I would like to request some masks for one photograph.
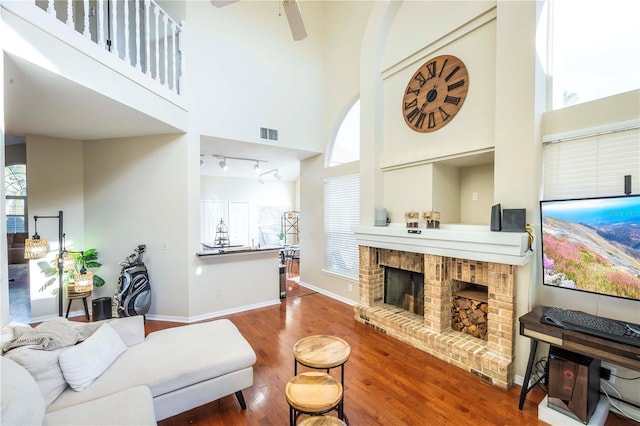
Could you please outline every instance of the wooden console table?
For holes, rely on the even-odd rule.
[[[519,401],[519,409],[522,410],[526,396],[543,378],[540,378],[530,385],[529,383],[539,341],[542,341],[557,347],[631,369],[640,371],[640,347],[638,347],[601,338],[580,332],[568,330],[541,323],[540,320],[547,307],[539,306],[519,318],[520,326],[520,335],[531,338],[531,347],[527,366]]]

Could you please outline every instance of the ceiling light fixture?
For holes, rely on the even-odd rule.
[[[273,174],[273,177],[279,181],[280,181],[282,177],[281,176],[279,173],[278,169],[271,169],[273,170],[266,171],[260,174],[258,180],[260,183],[264,183],[263,177],[270,174]]]
[[[246,161],[250,162],[255,163],[254,170],[256,173],[260,173],[260,163],[267,163],[268,161],[266,160],[251,158],[236,157],[219,154],[211,154],[211,156],[219,160],[218,164],[224,171],[228,170],[228,160],[233,160]]]

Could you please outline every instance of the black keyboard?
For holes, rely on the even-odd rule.
[[[569,330],[577,331],[622,343],[640,347],[640,325],[628,323],[600,317],[579,311],[569,310],[554,307],[547,309],[540,320],[543,323],[563,328]]]

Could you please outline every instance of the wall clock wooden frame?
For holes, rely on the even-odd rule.
[[[425,133],[439,130],[453,120],[461,108],[467,96],[469,85],[469,76],[468,71],[463,61],[453,55],[442,55],[431,59],[419,67],[409,81],[403,94],[402,111],[405,123],[414,131]]]

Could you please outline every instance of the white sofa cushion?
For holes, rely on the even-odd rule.
[[[19,364],[27,370],[35,380],[48,407],[68,386],[58,362],[60,353],[68,348],[63,348],[51,351],[45,351],[28,346],[12,349],[5,354],[3,358],[7,358],[12,360]]]
[[[45,401],[35,380],[26,369],[10,359],[5,357],[0,357],[0,372],[1,376],[0,385],[2,392],[0,415],[0,424],[5,425],[17,425],[21,424],[30,425],[38,425],[42,423],[45,411]]]
[[[59,363],[66,380],[73,390],[80,391],[87,387],[109,367],[127,348],[124,342],[109,324],[106,323],[101,325],[99,329],[83,342],[69,348],[61,353],[59,359]]]
[[[149,334],[145,342],[131,347],[116,360],[106,372],[81,392],[74,392],[68,388],[48,409],[56,410],[110,394],[138,385],[148,385],[154,397],[190,386],[194,384],[253,366],[256,361],[256,354],[232,322],[227,319],[166,329]]]
[[[133,426],[156,425],[153,401],[150,390],[147,386],[138,386],[110,395],[60,410],[47,413],[42,424],[46,426],[110,426],[117,425],[122,426],[129,425]]]

